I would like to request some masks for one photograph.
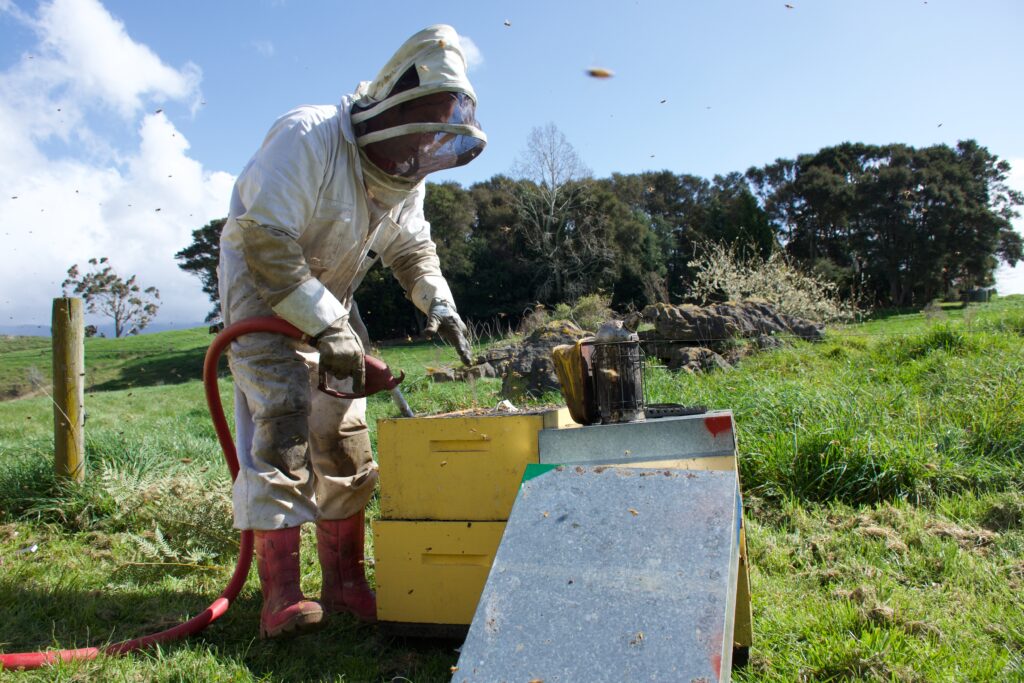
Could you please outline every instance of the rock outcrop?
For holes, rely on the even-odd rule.
[[[678,305],[656,304],[648,306],[642,311],[642,320],[654,324],[657,338],[670,340],[691,342],[708,346],[737,338],[754,338],[761,335],[793,335],[803,339],[820,340],[823,335],[823,325],[778,312],[769,303],[761,301],[745,301],[716,304],[704,307],[688,304]]]
[[[783,343],[782,338],[788,336],[814,341],[822,339],[824,325],[779,312],[768,302],[756,300],[740,302],[727,302],[703,307],[690,304],[677,305],[657,304],[645,307],[641,315],[643,321],[654,325],[654,330],[641,333],[646,353],[672,368],[699,371],[728,368],[741,358],[755,351],[779,347]],[[737,340],[752,342],[747,344],[737,344]]]
[[[658,304],[647,306],[639,315],[642,321],[655,327],[639,334],[648,360],[665,364],[670,368],[698,372],[729,369],[741,358],[757,351],[782,346],[785,336],[815,341],[822,339],[824,325],[778,312],[770,303],[758,300],[727,302],[703,307],[690,304],[674,305]],[[559,385],[551,355],[552,348],[562,344],[573,344],[580,339],[593,335],[569,321],[553,320],[536,329],[522,343],[492,348],[476,359],[476,365],[468,368],[441,369],[430,375],[434,382],[460,381],[480,377],[501,377],[503,381],[501,395],[514,401],[526,395],[537,396],[549,390],[559,390]]]
[[[501,395],[506,398],[515,399],[525,395],[538,396],[547,391],[560,389],[552,357],[552,350],[556,345],[571,344],[590,334],[571,322],[555,320],[547,323],[533,331],[519,346],[511,357],[503,373],[503,383]]]

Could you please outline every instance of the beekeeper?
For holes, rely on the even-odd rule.
[[[316,391],[317,362],[333,376],[334,389],[362,393],[364,378],[363,355],[369,341],[360,334],[352,295],[377,259],[390,268],[413,304],[428,317],[427,330],[454,345],[464,363],[471,363],[465,328],[441,269],[424,211],[424,179],[429,173],[466,164],[481,152],[487,140],[475,118],[476,100],[456,31],[438,24],[413,35],[370,82],[364,82],[338,105],[298,107],[278,119],[236,181],[221,241],[219,276],[222,312],[226,325],[256,316],[278,315],[312,337],[318,354],[305,344],[278,334],[261,333],[242,336],[230,346],[229,363],[235,382],[235,407],[240,471],[233,487],[234,526],[253,530],[262,594],[261,637],[273,637],[315,626],[326,612],[349,611],[365,622],[375,620],[375,596],[366,583],[363,566],[364,510],[378,479],[365,420],[365,399],[341,400]],[[320,603],[305,599],[299,587],[299,527],[315,520],[323,584]]]

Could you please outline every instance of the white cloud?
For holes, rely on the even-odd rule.
[[[475,68],[483,64],[484,59],[480,50],[472,39],[464,35],[459,35],[459,41],[466,59],[468,68]]]
[[[13,3],[13,0],[0,0],[0,12],[7,13],[13,16],[20,21],[24,22],[28,22],[28,17],[18,6]]]
[[[266,57],[273,57],[276,51],[274,44],[268,40],[253,40],[251,45],[257,52]]]
[[[0,324],[48,323],[51,304],[70,265],[106,255],[121,275],[137,274],[142,285],[160,288],[163,303],[157,322],[191,323],[201,320],[210,306],[197,278],[180,271],[172,255],[191,242],[191,230],[225,214],[233,179],[229,174],[206,169],[188,154],[189,143],[164,113],[141,114],[162,102],[194,103],[199,97],[200,70],[192,64],[176,69],[163,63],[148,47],[132,40],[124,26],[94,0],[57,0],[41,5],[36,16],[9,13],[36,32],[39,42],[15,64],[0,72],[0,188],[0,234],[6,246],[0,255]],[[109,118],[113,110],[133,133],[113,139],[92,123]],[[8,9],[0,0],[0,12]]]
[[[178,70],[166,65],[146,46],[132,40],[121,22],[113,18],[97,0],[54,0],[51,4],[42,6],[35,27],[41,39],[43,61],[54,67],[54,75],[64,79],[75,97],[97,97],[127,118],[142,107],[142,98],[147,95],[157,101],[198,99],[198,84],[201,78],[200,69],[191,63]]]

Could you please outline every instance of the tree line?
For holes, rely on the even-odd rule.
[[[537,303],[551,306],[603,291],[618,310],[661,301],[675,303],[687,300],[694,262],[709,245],[726,245],[747,257],[764,258],[781,249],[795,265],[837,283],[844,296],[872,306],[915,306],[971,288],[991,286],[999,259],[1013,265],[1024,256],[1024,244],[1010,224],[1024,198],[1006,185],[1010,165],[974,141],[924,147],[847,143],[710,179],[665,170],[594,178],[556,126],[535,129],[512,172],[464,187],[454,182],[428,183],[424,209],[443,267],[462,315],[471,319],[516,318]],[[422,323],[391,274],[376,266],[367,276],[356,296],[373,337],[382,338],[414,334]],[[194,231],[192,244],[176,254],[181,268],[199,275],[217,313],[216,262],[222,218]]]

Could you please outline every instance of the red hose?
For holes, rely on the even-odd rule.
[[[229,583],[219,597],[202,612],[184,623],[154,634],[98,648],[85,648],[39,652],[0,654],[0,669],[35,669],[61,661],[92,660],[101,654],[112,655],[125,653],[174,640],[197,633],[224,614],[245,584],[253,556],[253,531],[245,530],[240,533],[240,553]],[[203,378],[206,397],[212,420],[233,482],[239,471],[236,449],[223,410],[217,383],[217,367],[220,356],[229,343],[240,335],[256,332],[278,333],[298,339],[303,338],[303,333],[288,322],[276,317],[256,317],[233,324],[218,334],[207,351],[204,364]]]

